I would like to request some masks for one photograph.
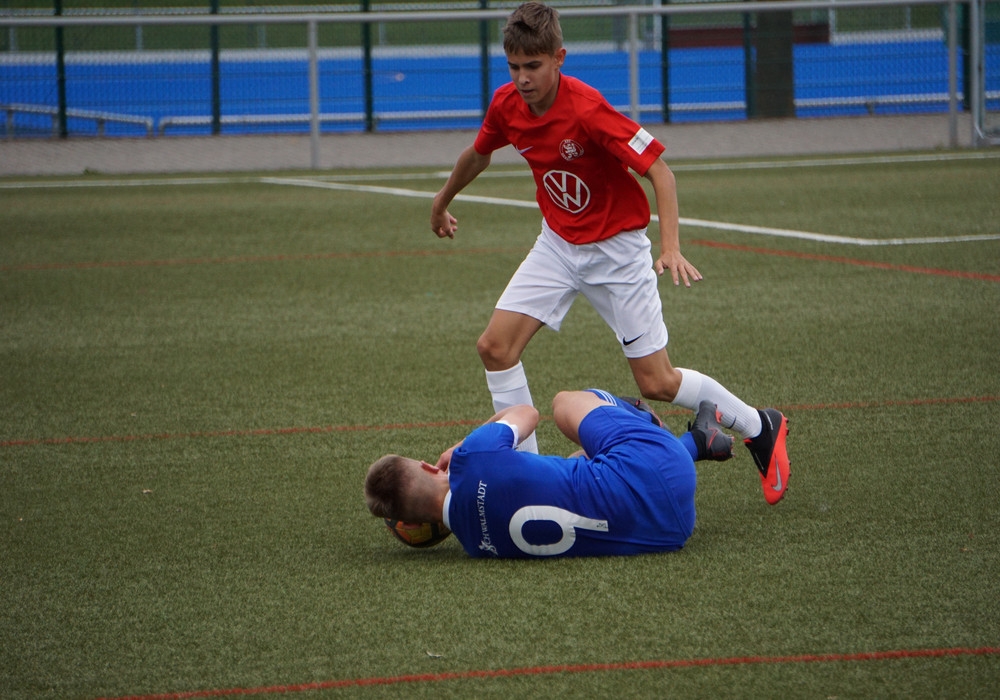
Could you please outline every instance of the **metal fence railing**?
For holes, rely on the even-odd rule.
[[[509,79],[500,42],[501,25],[515,3],[493,4],[479,0],[458,7],[359,11],[358,6],[250,8],[129,11],[47,14],[22,10],[0,10],[0,129],[7,138],[50,134],[119,136],[297,131],[321,132],[463,128],[477,127],[493,89]],[[973,145],[989,139],[990,117],[1000,111],[1000,0],[823,0],[619,5],[610,0],[593,0],[593,6],[559,7],[569,54],[564,69],[598,88],[618,108],[644,123],[789,117],[946,112],[970,111],[977,116]]]

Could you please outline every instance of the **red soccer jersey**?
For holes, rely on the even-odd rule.
[[[643,175],[664,150],[664,146],[636,123],[613,108],[597,90],[570,76],[561,75],[556,101],[542,117],[534,115],[511,83],[502,86],[495,93],[474,144],[475,150],[484,156],[510,143],[529,162],[536,184],[536,200],[549,226],[569,243],[582,244],[605,239],[623,231],[642,229],[650,222],[650,207],[644,191],[628,168]]]

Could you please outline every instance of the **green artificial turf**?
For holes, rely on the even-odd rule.
[[[699,468],[698,526],[682,552],[630,558],[500,562],[468,560],[454,538],[427,552],[402,547],[365,509],[360,486],[369,462],[391,450],[430,460],[492,412],[475,346],[496,299],[538,232],[537,211],[456,201],[457,239],[438,241],[429,230],[429,199],[279,185],[242,175],[221,184],[151,185],[14,187],[0,184],[0,697],[62,698],[211,692],[312,697],[989,697],[1000,684],[1000,478],[1000,240],[883,246],[856,246],[683,226],[683,251],[706,278],[689,290],[661,282],[673,362],[712,375],[753,405],[777,405],[790,419],[791,486],[784,502],[768,507],[749,454]],[[980,235],[1000,233],[1000,159],[991,158],[766,168],[729,164],[676,163],[682,217],[868,239]],[[634,385],[614,336],[581,300],[558,333],[541,331],[523,357],[536,401],[545,415],[555,391],[593,386],[634,394]],[[466,192],[530,202],[532,180],[517,172],[479,179]],[[434,193],[441,178],[369,172],[363,183]],[[542,450],[566,454],[572,447],[546,418],[538,431]],[[671,428],[683,431],[688,416],[657,404]],[[323,173],[322,181],[359,182],[351,173]]]

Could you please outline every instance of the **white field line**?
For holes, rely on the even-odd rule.
[[[823,234],[802,231],[745,225],[680,217],[679,221],[681,225],[751,234],[857,246],[890,246],[941,243],[1000,240],[1000,233],[949,237],[925,237],[882,239],[871,239]],[[292,178],[262,178],[261,182],[278,185],[311,187],[326,189],[431,199],[435,196],[433,192],[377,186]],[[454,198],[459,201],[525,208],[534,208],[538,205],[533,201],[466,195],[460,194]],[[651,219],[658,222],[658,217],[654,214]]]
[[[265,177],[259,180],[268,184],[310,187],[343,191],[361,192],[377,194],[387,194],[396,196],[431,199],[435,196],[435,192],[368,185],[353,184],[306,179]],[[536,202],[492,197],[459,194],[454,199],[458,201],[526,208],[537,208]]]
[[[692,163],[670,164],[671,169],[675,172],[712,172],[792,168],[835,167],[914,163],[943,162],[1000,159],[1000,151],[972,151],[932,154],[912,154],[834,157],[736,162]],[[396,180],[430,180],[447,179],[451,171],[437,171],[426,173],[405,173],[401,174],[365,173],[338,175],[317,175],[314,179],[325,181],[358,182],[385,179],[389,177]],[[531,171],[526,167],[515,169],[505,169],[502,165],[479,174],[476,179],[531,177]]]
[[[979,160],[1000,159],[1000,151],[971,151],[931,154],[868,155],[835,157],[735,162],[683,163],[669,165],[674,172],[704,172],[769,169],[854,166]],[[490,178],[531,177],[531,172],[526,167],[517,170],[501,169],[490,169],[480,174],[477,179]],[[357,181],[385,179],[386,174],[366,173],[366,174],[318,176],[318,179],[336,179],[342,181]],[[392,175],[393,179],[447,179],[451,171],[439,171],[431,173],[411,173],[400,176]]]
[[[670,168],[676,172],[716,171],[849,166],[1000,159],[1000,151],[987,150],[933,154],[868,155],[824,158],[808,158],[792,160],[772,160],[739,162],[674,164]],[[0,181],[0,190],[106,187],[206,185],[262,182],[262,178],[247,176],[204,176],[174,177],[167,176],[158,178],[132,178],[89,180]],[[431,180],[446,179],[450,174],[450,170],[426,173],[369,173],[310,176],[309,180],[351,182],[392,179],[397,180]],[[495,178],[532,177],[527,167],[514,170],[498,167],[481,173],[477,179]]]
[[[433,198],[434,192],[372,185],[351,184],[366,180],[391,178],[399,180],[435,180],[447,178],[450,172],[433,173],[336,175],[311,178],[253,177],[172,177],[136,179],[76,180],[0,182],[0,190],[64,188],[205,185],[217,184],[256,183],[286,186],[296,186],[429,199]],[[916,162],[941,162],[1000,158],[1000,154],[989,150],[963,153],[913,154],[763,161],[734,163],[686,164],[671,166],[674,171],[711,171],[871,165]],[[871,239],[703,220],[681,217],[679,222],[686,226],[759,235],[855,246],[891,246],[1000,240],[1000,233],[977,235]],[[524,208],[536,208],[536,202],[493,197],[460,194],[454,199],[465,202]],[[530,170],[520,169],[487,171],[479,177],[531,177]]]
[[[256,177],[166,177],[162,178],[133,179],[56,180],[0,182],[0,190],[50,189],[135,187],[158,186],[179,186],[253,183],[261,181]]]
[[[947,162],[977,160],[1000,159],[1000,152],[992,151],[974,151],[958,153],[852,156],[783,160],[753,161],[728,163],[682,164],[670,167],[673,171],[684,172],[742,170],[794,168],[857,166],[914,163]]]
[[[758,235],[816,241],[828,243],[861,246],[891,246],[1000,240],[1000,233],[946,237],[921,237],[882,239],[869,239],[773,228],[691,219],[681,217],[679,221],[682,225]],[[654,215],[653,220],[659,218]]]

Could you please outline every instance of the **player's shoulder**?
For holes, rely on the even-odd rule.
[[[493,95],[492,102],[495,104],[504,104],[509,103],[516,98],[517,99],[521,99],[513,82],[509,82],[502,85],[495,90]]]
[[[524,102],[513,83],[506,83],[495,90],[489,106],[487,120],[492,122],[495,128],[502,130],[521,115],[524,109]]]
[[[590,111],[604,106],[608,101],[599,90],[579,79],[568,75],[562,74],[563,83],[560,87],[565,90],[566,96],[570,98],[575,109],[579,110]]]
[[[478,427],[469,434],[458,449],[464,452],[493,451],[500,449],[513,449],[513,441],[514,429],[506,423],[490,422]]]

